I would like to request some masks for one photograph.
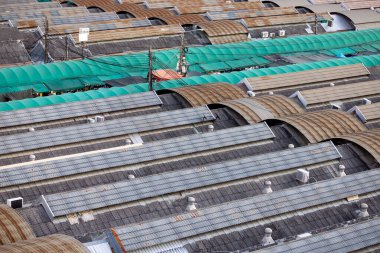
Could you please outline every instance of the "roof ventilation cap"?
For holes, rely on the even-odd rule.
[[[275,243],[271,235],[272,235],[272,229],[268,228],[265,228],[265,234],[261,241],[261,245],[264,246],[270,245]]]
[[[358,212],[358,218],[362,218],[367,217],[369,216],[368,209],[368,205],[364,203],[363,202],[360,206],[360,210]]]
[[[295,147],[295,145],[293,144],[289,144],[288,147],[290,149],[294,149]]]
[[[35,128],[31,127],[28,129],[28,132],[34,132],[35,130]]]
[[[127,145],[131,145],[132,144],[132,140],[130,139],[126,139],[125,144]]]
[[[270,90],[269,95],[273,95],[274,93],[275,92],[271,91]]]
[[[336,84],[332,82],[331,84],[330,82],[330,87],[334,87],[335,85]]]
[[[306,238],[312,236],[312,234],[310,233],[305,233],[297,235],[296,239],[301,239]]]
[[[372,104],[372,101],[366,98],[363,99],[363,100],[366,106],[367,105]]]
[[[250,97],[255,97],[255,93],[252,91],[247,91],[247,95]]]
[[[308,183],[309,179],[309,171],[308,171],[304,169],[297,169],[296,179],[301,182],[304,183]]]
[[[35,161],[36,160],[36,156],[32,154],[30,155],[29,156],[29,160],[31,161]]]
[[[95,116],[95,122],[104,122],[105,121],[105,117],[101,116]]]
[[[213,132],[214,130],[214,126],[212,125],[208,125],[208,132]]]
[[[133,174],[129,174],[131,175],[128,175],[128,179],[130,180],[135,179],[135,176]]]
[[[339,170],[338,173],[338,177],[341,177],[346,176],[345,169],[346,169],[345,165],[341,164],[340,163],[338,170]]]
[[[97,121],[95,119],[91,118],[87,118],[87,122],[91,124],[95,123]]]
[[[273,191],[271,187],[271,183],[272,185],[271,181],[268,180],[264,182],[264,189],[262,191],[263,195],[264,194],[272,193]]]
[[[193,211],[197,209],[195,203],[196,205],[195,200],[195,198],[193,197],[188,197],[188,204],[186,208],[186,211]]]

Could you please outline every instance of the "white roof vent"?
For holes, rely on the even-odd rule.
[[[268,194],[273,192],[272,188],[271,187],[271,183],[272,185],[271,181],[268,180],[264,182],[264,189],[262,191],[263,194]]]
[[[304,169],[297,169],[296,179],[301,182],[304,183],[308,183],[309,179],[309,171],[308,171]]]
[[[250,97],[255,97],[255,93],[252,91],[247,91],[247,95]]]
[[[18,197],[18,198],[7,199],[7,205],[12,208],[14,209],[18,208],[22,208],[23,206],[23,199],[22,197]]]
[[[338,172],[338,177],[341,177],[346,176],[345,169],[346,169],[345,165],[341,165],[343,164],[339,165]]]
[[[91,118],[87,118],[87,122],[91,124],[92,124],[96,122],[95,119]]]
[[[367,105],[372,104],[372,101],[366,98],[363,99],[363,100],[366,106]]]
[[[213,132],[214,130],[214,126],[212,125],[208,125],[208,132]]]
[[[95,116],[95,122],[104,122],[105,121],[105,117],[101,116]]]
[[[186,208],[186,211],[193,211],[197,209],[196,207],[195,198],[193,197],[188,197],[188,204]]]
[[[275,93],[273,91],[268,91],[270,92],[267,94],[272,95]]]
[[[296,239],[301,239],[306,238],[312,236],[312,234],[310,233],[305,233],[297,235]]]
[[[130,139],[126,139],[125,144],[127,145],[131,145],[132,144],[132,140]]]
[[[27,130],[30,132],[34,132],[35,130],[35,128],[31,127]]]
[[[294,149],[295,147],[295,145],[293,144],[289,144],[288,147],[290,149]]]
[[[130,180],[135,179],[135,176],[133,174],[129,174],[131,175],[128,175],[128,179]]]
[[[367,217],[369,216],[368,209],[368,205],[364,203],[362,203],[360,207],[360,210],[358,212],[358,218],[362,218]]]
[[[331,82],[330,85],[330,87],[334,87],[335,85],[335,83]]]
[[[29,160],[31,161],[35,161],[36,160],[36,156],[32,154],[30,155],[29,156]]]
[[[271,235],[272,235],[272,229],[268,228],[265,228],[265,234],[261,241],[261,245],[264,246],[270,245],[275,243]]]

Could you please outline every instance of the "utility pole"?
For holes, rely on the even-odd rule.
[[[181,75],[184,76],[185,76],[187,71],[186,70],[186,57],[185,53],[186,47],[185,49],[184,35],[181,35],[181,44],[179,60],[178,65],[178,69]]]
[[[49,59],[48,52],[48,48],[49,40],[48,42],[49,37],[48,39],[49,29],[49,24],[47,16],[45,16],[45,30],[44,39],[45,53],[44,62],[45,64],[48,63]]]
[[[66,62],[69,58],[69,40],[68,35],[66,35],[65,40],[66,47],[65,56],[65,57]]]
[[[317,13],[314,13],[315,17],[315,26],[314,30],[315,28],[314,33],[317,34],[317,32],[318,18]]]
[[[153,91],[153,58],[152,49],[150,46],[149,51],[149,69],[148,76],[149,90],[152,91]]]

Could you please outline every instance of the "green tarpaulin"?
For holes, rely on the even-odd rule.
[[[173,80],[159,83],[155,85],[156,89],[174,88],[179,87],[185,83],[188,85],[196,85],[217,82],[227,82],[232,84],[236,84],[244,78],[271,75],[316,69],[360,63],[363,63],[366,67],[380,66],[380,55],[372,55],[370,56],[362,56],[347,58],[335,59],[324,61],[289,65],[285,66],[259,69],[236,72],[213,75],[208,75],[185,78],[180,82],[177,80]],[[30,99],[0,103],[0,111],[18,110],[28,108],[44,106],[54,104],[58,104],[77,101],[81,101],[99,98],[103,98],[140,92],[148,91],[148,86],[147,82],[142,84],[130,85],[126,87],[119,87],[95,90],[84,92],[70,93],[61,95],[45,97],[41,97]]]

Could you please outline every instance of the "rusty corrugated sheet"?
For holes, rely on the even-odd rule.
[[[375,130],[366,131],[338,137],[339,139],[343,139],[354,143],[360,146],[373,156],[380,164],[380,129],[373,129]]]
[[[142,38],[146,38],[158,36],[162,36],[177,35],[185,33],[183,29],[180,25],[163,25],[161,26],[154,26],[131,28],[111,30],[96,31],[90,32],[88,43],[92,43],[110,41],[116,41],[133,39]],[[72,34],[73,38],[76,43],[79,43],[79,34]]]
[[[2,245],[10,243],[14,243],[19,241],[24,240],[35,238],[35,236],[30,226],[26,222],[15,210],[11,208],[6,205],[0,205],[0,245]]]
[[[43,237],[35,238],[14,243],[0,246],[0,252],[3,253],[91,253],[88,249],[78,241],[75,239],[66,235],[52,235]]]
[[[119,4],[113,1],[105,0],[72,0],[71,2],[79,6],[92,7],[97,7],[101,9],[106,12],[127,12],[131,14],[137,18],[143,18],[158,17],[171,16],[174,14],[167,9],[157,8],[149,9],[145,9],[138,5],[133,3],[125,3]],[[65,2],[65,0],[60,0],[61,2]]]
[[[237,22],[228,20],[222,20],[220,21],[212,21],[200,23],[196,24],[200,27],[206,32],[208,36],[220,36],[229,35],[244,34],[248,35],[248,30],[241,24]]]
[[[326,140],[336,137],[363,131],[367,130],[365,126],[356,118],[344,112],[336,110],[326,110],[322,111],[297,114],[280,118],[278,120],[285,122],[297,129],[301,133],[308,139],[310,143],[315,143]]]
[[[189,14],[185,15],[171,16],[159,17],[159,18],[168,24],[177,24],[181,25],[192,24],[202,23],[207,21],[203,16],[196,14]]]
[[[226,83],[212,83],[212,84],[193,86],[181,88],[171,89],[170,90],[180,95],[181,96],[194,107],[199,106],[216,103],[228,100],[232,100],[234,99],[247,97],[244,91],[236,86]]]

